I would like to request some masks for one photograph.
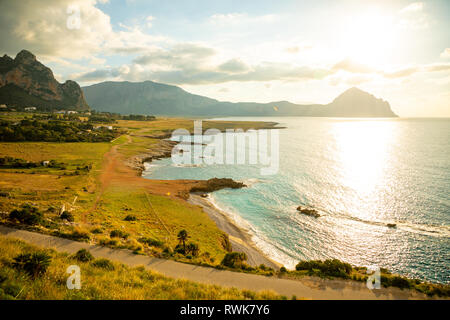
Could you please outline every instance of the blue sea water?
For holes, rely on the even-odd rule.
[[[325,118],[293,118],[226,118],[233,120],[251,120],[274,121],[287,128],[279,131],[280,166],[277,174],[266,176],[260,174],[261,165],[210,165],[186,166],[174,165],[170,158],[152,162],[144,173],[145,177],[151,179],[208,179],[214,177],[229,177],[246,183],[248,188],[233,190],[227,189],[213,193],[209,198],[215,205],[224,210],[242,227],[248,230],[257,246],[267,254],[291,269],[299,260],[336,258],[360,266],[379,266],[410,277],[450,284],[450,119],[347,119]],[[322,217],[316,218],[300,214],[295,210],[299,205],[317,209]],[[387,223],[396,223],[396,228],[388,228]]]

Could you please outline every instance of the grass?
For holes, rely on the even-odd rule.
[[[196,283],[191,281],[172,279],[150,271],[141,266],[133,268],[104,259],[88,259],[84,262],[77,260],[75,255],[62,254],[51,250],[45,250],[21,241],[0,236],[0,299],[41,300],[53,299],[58,300],[67,299],[71,300],[100,299],[126,300],[133,299],[139,300],[144,299],[194,300],[243,299],[278,299],[285,298],[270,292],[256,292]],[[51,257],[51,261],[46,272],[33,280],[25,271],[12,267],[13,259],[20,254],[27,253],[38,253],[45,252]],[[69,275],[65,272],[70,265],[78,265],[81,270],[81,290],[69,290],[65,284]]]
[[[129,239],[150,238],[165,244],[159,248],[154,246],[146,246],[150,254],[162,254],[165,245],[172,249],[179,243],[176,236],[181,229],[187,230],[191,241],[200,244],[200,254],[207,252],[218,264],[227,252],[222,246],[222,232],[208,216],[200,208],[185,204],[182,200],[156,195],[148,195],[148,199],[142,190],[136,190],[132,188],[115,186],[110,188],[103,194],[102,201],[97,211],[89,216],[91,223],[104,230],[120,230],[129,234],[128,240],[115,238],[115,246],[126,247]],[[100,241],[111,236],[106,232],[94,236]],[[130,215],[136,216],[136,221],[125,221],[125,218]],[[198,262],[210,263],[211,259],[205,260],[199,256]],[[185,260],[180,255],[177,260]]]
[[[104,155],[113,148],[117,148],[118,158],[121,163],[132,157],[158,148],[159,139],[154,137],[161,137],[179,128],[185,128],[192,131],[194,122],[186,119],[159,119],[151,122],[119,120],[117,126],[129,132],[108,143],[46,143],[38,142],[16,143],[0,143],[0,155],[36,162],[50,159],[67,164],[67,170],[58,170],[47,168],[20,170],[0,169],[0,191],[6,193],[8,197],[0,197],[0,222],[10,224],[8,213],[26,203],[37,207],[43,214],[43,223],[28,229],[80,241],[90,241],[113,247],[133,249],[138,253],[167,257],[191,263],[218,265],[227,251],[223,244],[223,234],[202,210],[175,197],[162,194],[152,194],[152,190],[160,189],[156,182],[145,181],[147,185],[156,184],[151,191],[147,190],[145,186],[127,180],[107,182],[103,181],[101,176],[108,164],[104,159]],[[171,253],[178,242],[175,235],[182,229],[186,229],[191,237],[189,240],[199,245],[200,255],[189,259],[185,256]],[[203,121],[204,130],[212,127],[222,130],[229,128],[254,129],[268,127],[267,123],[257,122]],[[76,167],[90,165],[93,169],[78,176],[64,175]],[[62,206],[73,216],[73,221],[62,220],[59,216]],[[112,230],[121,230],[129,237],[109,237]],[[164,245],[154,246],[148,242],[139,243],[141,238],[147,238]],[[11,118],[23,118],[22,114],[7,114]],[[170,194],[176,195],[171,186],[164,186]],[[126,168],[115,165],[112,170],[118,172]],[[137,219],[125,219],[131,215]],[[132,176],[136,177],[136,172],[131,172]],[[14,227],[25,227],[19,224]]]

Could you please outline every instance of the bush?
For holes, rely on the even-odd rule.
[[[192,256],[197,257],[199,253],[199,246],[196,244],[191,242],[191,243],[188,244],[186,248],[187,253],[190,253]]]
[[[96,228],[91,231],[93,234],[102,234],[103,232],[104,231],[100,228]]]
[[[306,270],[310,272],[318,272],[322,275],[334,277],[349,278],[350,274],[352,271],[352,267],[349,263],[342,262],[336,259],[331,260],[327,260],[323,261],[319,260],[304,261],[300,261],[296,266],[296,271]]]
[[[90,263],[95,267],[100,268],[111,271],[115,269],[115,268],[112,262],[106,259],[98,259]]]
[[[137,220],[136,216],[132,215],[128,215],[123,219],[126,221],[135,221]]]
[[[51,262],[51,257],[47,253],[43,252],[36,252],[32,254],[28,253],[29,254],[20,254],[14,258],[13,267],[19,270],[25,271],[27,274],[33,278],[35,278],[45,273],[47,269]]]
[[[230,252],[232,253],[227,253],[221,262],[221,265],[232,268],[240,268],[245,267],[245,261],[247,260],[247,256],[245,253],[235,252]]]
[[[186,252],[183,246],[179,244],[174,248],[174,252],[177,253],[182,254],[182,255],[186,254]]]
[[[73,222],[74,221],[74,217],[73,216],[70,212],[66,211],[64,211],[60,216],[60,217],[62,220],[66,220],[70,222]]]
[[[162,247],[164,243],[158,240],[153,239],[144,237],[142,239],[141,237],[138,241],[144,244],[146,244],[150,246],[157,247]]]
[[[22,223],[29,225],[34,225],[38,224],[42,222],[42,214],[38,209],[27,204],[23,205],[21,210],[13,210],[9,215],[9,219],[13,220],[17,220]]]
[[[281,272],[279,273],[286,273],[287,271],[287,269],[283,266],[282,266],[279,271]]]
[[[81,230],[76,229],[70,234],[66,236],[68,238],[77,241],[88,241],[90,240],[90,236],[88,232]]]
[[[120,238],[127,239],[129,235],[129,234],[120,230],[112,230],[110,233],[110,237],[113,238]]]
[[[391,285],[395,287],[401,288],[402,289],[406,289],[411,287],[410,282],[406,279],[402,277],[398,276],[393,276],[391,280]]]
[[[85,249],[80,249],[79,251],[74,254],[74,258],[79,261],[82,262],[88,262],[94,259],[93,255],[87,250]]]

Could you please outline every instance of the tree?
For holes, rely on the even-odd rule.
[[[186,241],[189,237],[187,231],[183,229],[178,233],[177,237],[179,241],[179,242],[183,244],[184,251],[186,252]]]

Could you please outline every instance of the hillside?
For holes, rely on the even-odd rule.
[[[240,103],[223,102],[205,97],[191,94],[178,87],[148,81],[138,83],[126,82],[104,82],[82,88],[89,104],[96,110],[128,114],[132,113],[139,114],[165,115],[172,116],[301,116],[324,117],[394,117],[398,116],[391,110],[389,103],[357,88],[352,88],[346,91],[329,104],[325,105],[299,105],[285,101],[266,103],[238,102]]]
[[[89,107],[84,98],[83,92],[80,87],[76,82],[69,80],[61,84],[54,78],[53,73],[50,69],[38,61],[34,55],[28,51],[23,50],[13,59],[7,55],[0,57],[0,104],[4,104],[17,107],[35,107],[45,110],[63,109],[70,110],[87,110]]]

